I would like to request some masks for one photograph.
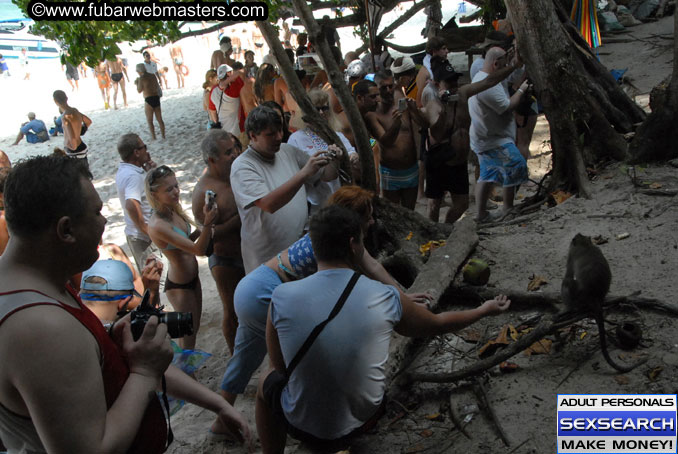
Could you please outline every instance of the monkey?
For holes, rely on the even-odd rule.
[[[561,288],[561,298],[566,308],[558,315],[562,316],[567,313],[578,309],[592,312],[598,326],[601,348],[604,358],[612,367],[621,372],[628,372],[644,362],[643,360],[633,365],[625,366],[620,365],[613,361],[608,352],[603,312],[603,301],[609,290],[612,276],[609,265],[600,249],[592,243],[591,239],[578,233],[571,242],[568,254],[566,271]]]

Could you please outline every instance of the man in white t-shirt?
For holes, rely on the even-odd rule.
[[[405,336],[418,337],[431,336],[459,330],[485,316],[498,314],[509,308],[510,302],[506,296],[499,296],[473,309],[435,314],[408,298],[401,298],[397,289],[353,272],[363,253],[362,221],[356,212],[340,206],[334,205],[321,209],[311,220],[309,233],[318,268],[316,273],[304,279],[281,284],[273,292],[266,326],[268,353],[273,370],[260,380],[256,403],[256,420],[263,453],[283,452],[287,433],[306,443],[313,452],[336,452],[347,448],[351,438],[373,427],[383,412],[383,401],[386,385],[385,367],[389,354],[389,344],[394,331]],[[304,353],[300,353],[314,328],[329,320]],[[349,291],[344,305],[337,310],[337,301],[353,279],[356,284]],[[329,321],[330,313],[337,315]]]
[[[307,195],[304,185],[311,184],[319,179],[330,181],[338,177],[338,163],[342,153],[339,149],[336,160],[320,152],[311,156],[292,146],[282,143],[282,121],[279,114],[269,107],[259,106],[252,110],[247,118],[245,128],[250,141],[249,147],[234,162],[231,169],[231,185],[242,223],[241,234],[241,250],[246,273],[251,271],[297,240],[301,236],[308,217]]]
[[[161,255],[149,237],[147,223],[151,213],[151,208],[147,200],[145,192],[145,183],[146,171],[157,165],[152,161],[145,144],[137,134],[129,133],[120,137],[117,146],[118,151],[123,162],[120,163],[116,176],[116,183],[120,203],[124,213],[125,227],[125,233],[127,241],[139,271],[145,266],[146,259],[152,254]]]
[[[155,75],[158,80],[158,84],[162,89],[162,81],[161,76],[159,73],[157,63],[151,59],[151,55],[148,51],[144,51],[142,55],[143,55],[144,59],[143,63],[145,67],[147,73]]]
[[[219,81],[217,85],[213,87],[210,93],[208,113],[210,117],[212,127],[219,122],[220,128],[233,134],[234,136],[239,137],[241,132],[240,123],[241,112],[240,93],[244,86],[245,78],[244,72],[240,70],[234,71],[228,64],[221,64],[217,70],[217,77]]]
[[[510,98],[507,87],[503,84],[498,84],[470,98],[468,102],[471,119],[470,138],[471,148],[479,158],[480,174],[476,187],[476,195],[477,219],[479,223],[502,220],[513,207],[516,186],[526,182],[528,178],[527,164],[515,144],[516,128],[513,113],[525,91],[528,82],[525,82]],[[507,67],[507,52],[499,47],[494,47],[487,51],[483,67],[473,79],[474,84]],[[497,214],[491,215],[485,208],[493,183],[502,185],[504,206],[502,210],[497,210]]]

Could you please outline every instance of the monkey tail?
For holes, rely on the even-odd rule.
[[[594,316],[598,326],[601,348],[605,360],[615,369],[623,373],[628,372],[647,361],[647,358],[643,359],[636,363],[631,365],[623,366],[615,362],[610,356],[607,347],[607,343],[602,306],[602,300],[598,303],[594,304],[595,309]]]

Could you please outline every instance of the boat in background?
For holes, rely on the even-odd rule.
[[[52,59],[59,58],[61,54],[61,47],[55,42],[33,34],[29,33],[29,26],[33,21],[29,19],[10,19],[8,20],[0,20],[0,52],[6,59],[17,59],[21,55],[21,51],[25,48],[29,59]]]

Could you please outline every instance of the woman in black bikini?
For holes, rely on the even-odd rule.
[[[192,313],[194,333],[179,340],[180,346],[184,349],[194,349],[201,316],[202,304],[201,284],[199,279],[196,255],[205,256],[213,233],[214,223],[218,216],[216,204],[208,208],[206,204],[203,210],[205,217],[205,224],[202,230],[197,229],[191,233],[191,225],[195,225],[184,212],[180,203],[180,192],[174,172],[164,164],[149,172],[146,178],[146,194],[153,211],[148,224],[149,236],[169,260],[169,267],[165,284],[165,290],[168,299],[176,311]]]

